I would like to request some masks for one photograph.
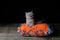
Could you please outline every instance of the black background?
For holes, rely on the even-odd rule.
[[[36,0],[32,1],[31,0],[29,1],[24,0],[26,1],[21,0],[23,1],[9,1],[4,3],[3,8],[3,13],[0,14],[0,23],[18,23],[25,22],[25,12],[27,12],[33,10],[35,18],[35,20],[43,20],[43,18],[46,22],[51,23],[60,23],[60,17],[59,12],[56,11],[56,1],[47,1],[49,2],[45,1],[34,1]],[[54,3],[53,4],[53,2],[54,2]]]

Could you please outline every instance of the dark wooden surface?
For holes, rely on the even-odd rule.
[[[23,37],[19,35],[16,31],[17,31],[17,27],[21,24],[0,24],[0,40],[60,40],[60,24],[52,24],[52,26],[56,29],[55,32],[54,36],[52,37]]]

